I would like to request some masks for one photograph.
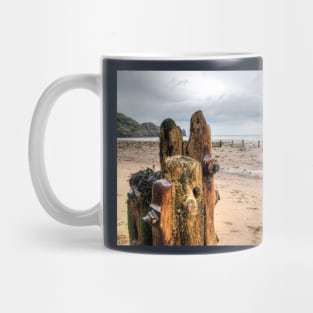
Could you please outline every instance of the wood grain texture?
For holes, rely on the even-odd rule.
[[[173,184],[172,221],[173,228],[172,239],[173,245],[182,246],[180,245],[197,246],[204,245],[204,209],[202,185],[202,175],[201,166],[199,162],[189,157],[183,156],[174,156],[166,158],[164,172],[164,178]]]
[[[182,132],[180,128],[175,123],[172,119],[169,118],[164,120],[161,124],[160,129],[160,161],[161,171],[164,171],[165,161],[168,156],[183,155],[183,141]]]
[[[207,123],[202,111],[197,111],[192,115],[190,125],[190,137],[186,149],[186,154],[195,159],[202,165],[202,188],[204,197],[205,209],[205,245],[217,245],[217,238],[214,225],[214,210],[216,202],[216,195],[214,183],[214,173],[218,168],[215,164],[213,156],[211,136],[211,131],[210,127]]]

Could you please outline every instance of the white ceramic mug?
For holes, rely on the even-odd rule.
[[[262,232],[262,58],[256,54],[216,54],[193,57],[103,57],[101,74],[85,74],[62,77],[51,84],[40,97],[32,120],[29,143],[29,161],[32,180],[38,198],[44,209],[55,219],[62,223],[75,226],[96,225],[103,227],[104,244],[108,247],[125,251],[165,253],[206,253],[238,250],[255,246],[261,242]],[[100,97],[102,108],[102,170],[102,199],[97,205],[83,212],[68,207],[59,200],[51,188],[45,167],[44,152],[44,136],[50,111],[57,100],[63,93],[76,88],[88,89]]]

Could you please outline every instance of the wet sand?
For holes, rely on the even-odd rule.
[[[247,142],[243,148],[240,141],[232,147],[229,142],[221,147],[213,146],[214,156],[218,161],[220,165],[220,170],[215,176],[215,185],[220,194],[221,199],[217,204],[215,208],[215,226],[216,232],[219,238],[219,245],[256,245],[261,242],[262,234],[262,147],[258,148],[256,142]],[[127,222],[127,208],[126,201],[129,188],[128,180],[131,174],[149,167],[155,170],[159,170],[159,142],[142,142],[124,141],[118,142],[117,159],[117,172],[118,178],[117,195],[118,213],[117,211],[118,244],[123,245],[129,245]]]

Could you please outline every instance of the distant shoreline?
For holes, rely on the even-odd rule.
[[[261,135],[219,135],[215,136],[212,136],[212,140],[213,142],[224,141],[232,141],[236,142],[244,140],[248,142],[256,142],[258,141],[263,142],[263,136]],[[117,141],[121,142],[125,142],[129,141],[134,142],[157,142],[159,141],[159,137],[119,137],[118,136]],[[184,135],[183,139],[184,141],[188,141],[189,137]]]

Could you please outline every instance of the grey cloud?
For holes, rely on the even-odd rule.
[[[167,117],[171,117],[182,127],[188,131],[191,114],[200,109],[204,112],[207,120],[220,134],[230,134],[234,133],[257,134],[261,133],[262,115],[262,80],[261,72],[256,71],[208,72],[194,72],[126,71],[120,71],[118,75],[118,110],[140,122],[150,121],[157,124]],[[223,87],[222,91],[215,90],[209,83],[215,80]],[[201,86],[197,86],[194,82],[199,82]]]

